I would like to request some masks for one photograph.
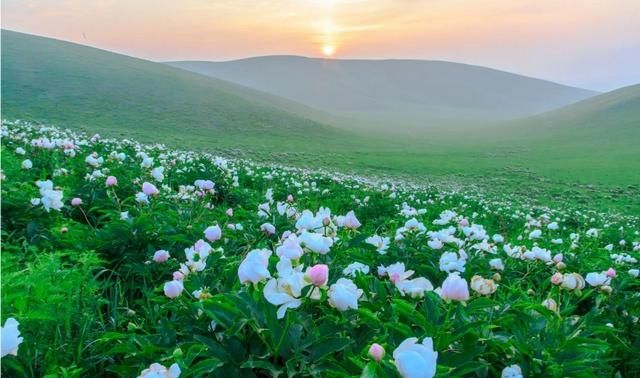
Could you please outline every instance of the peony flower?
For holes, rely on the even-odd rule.
[[[333,241],[330,237],[326,237],[321,234],[305,231],[304,230],[300,236],[299,239],[303,247],[313,252],[321,254],[325,254],[329,252],[332,245],[333,245]]]
[[[563,275],[562,283],[562,287],[568,290],[580,290],[584,289],[585,285],[585,280],[580,274],[576,273],[567,273]]]
[[[379,254],[384,255],[389,247],[390,242],[390,238],[388,237],[381,237],[377,235],[373,235],[375,236],[369,237],[364,241],[367,243],[374,246]]]
[[[277,311],[277,318],[281,320],[285,316],[287,309],[299,307],[302,303],[300,298],[304,287],[308,285],[305,279],[305,275],[301,271],[302,265],[295,268],[292,267],[291,260],[285,257],[281,257],[277,265],[278,277],[270,279],[264,287],[263,294],[266,300],[270,303],[274,305],[280,306]]]
[[[491,259],[489,262],[491,269],[496,270],[503,271],[505,267],[504,268],[504,264],[502,260],[498,258],[494,259]]]
[[[440,270],[449,273],[453,271],[464,272],[465,270],[466,259],[460,255],[460,258],[456,252],[444,252],[440,258],[439,263]]]
[[[62,191],[56,190],[52,190],[46,189],[45,191],[41,190],[42,196],[41,203],[46,211],[48,212],[52,209],[59,211],[64,205],[62,201],[63,194]]]
[[[551,282],[555,285],[559,285],[563,282],[564,276],[562,273],[558,272],[557,272],[553,274],[551,278]]]
[[[551,298],[548,298],[542,302],[542,305],[551,311],[555,312],[558,310],[558,306],[556,301]]]
[[[611,278],[608,276],[606,271],[599,273],[595,272],[591,272],[586,275],[585,281],[594,287],[597,287],[605,285],[609,285]]]
[[[33,164],[31,160],[27,159],[21,163],[21,167],[24,169],[31,169],[33,166]]]
[[[183,281],[179,280],[174,280],[172,281],[166,282],[164,286],[164,294],[169,298],[173,299],[181,295],[184,289]]]
[[[156,181],[161,182],[164,180],[164,172],[165,168],[163,167],[157,167],[153,169],[151,173],[152,176]]]
[[[368,353],[370,357],[374,360],[379,362],[380,361],[384,358],[385,353],[385,349],[380,345],[376,343],[373,343],[369,349]]]
[[[492,280],[490,279],[485,279],[478,275],[474,275],[471,280],[470,287],[480,295],[490,295],[496,291],[498,285]]]
[[[521,368],[517,365],[511,365],[509,366],[504,368],[501,375],[501,378],[523,378],[523,376]]]
[[[15,149],[15,153],[19,155],[25,155],[26,152],[24,148],[20,147],[18,147]]]
[[[640,270],[638,269],[630,269],[628,272],[630,276],[636,278],[640,276]]]
[[[185,256],[187,260],[183,265],[188,269],[187,274],[190,272],[199,272],[203,271],[206,267],[206,260],[210,253],[212,248],[208,243],[200,239],[195,243],[193,247],[185,248]]]
[[[155,185],[152,184],[148,182],[144,182],[142,186],[142,192],[147,196],[157,195],[159,192]]]
[[[538,229],[537,229],[533,231],[529,234],[529,239],[537,239],[541,237],[542,233],[542,231]]]
[[[413,275],[414,271],[412,270],[405,270],[405,266],[404,263],[395,263],[390,265],[383,269],[384,274],[389,276],[390,281],[395,284],[399,283]]]
[[[421,344],[417,343],[418,338],[413,337],[403,341],[393,352],[394,362],[400,374],[404,378],[432,378],[436,372],[437,359],[438,353],[433,350],[433,341],[430,337],[425,338]]]
[[[105,186],[109,187],[117,185],[118,182],[116,177],[114,176],[108,176],[106,180],[105,181]]]
[[[366,265],[359,262],[355,262],[350,264],[345,268],[342,271],[345,276],[349,276],[354,277],[359,273],[366,274],[368,274],[370,270],[369,266]]]
[[[265,223],[260,226],[260,230],[265,233],[269,235],[272,235],[276,233],[276,229],[275,226],[269,223]]]
[[[80,206],[82,204],[82,200],[79,198],[73,198],[71,201],[71,205],[74,206]]]
[[[302,256],[304,252],[298,240],[299,240],[295,234],[291,234],[283,241],[281,246],[277,247],[276,254],[280,257],[285,257],[292,260],[297,260]]]
[[[444,247],[444,243],[440,240],[438,239],[434,239],[436,240],[429,240],[427,243],[428,246],[432,249],[439,250],[443,248]]]
[[[12,355],[17,356],[19,345],[23,342],[23,338],[20,336],[20,332],[18,328],[19,323],[16,319],[12,318],[8,318],[5,322],[4,326],[2,326],[0,332],[1,336],[0,340],[1,346],[1,357],[11,354]]]
[[[343,220],[343,226],[346,228],[355,230],[361,226],[361,224],[357,218],[356,217],[354,211],[349,211],[345,216]]]
[[[458,272],[450,273],[443,283],[440,293],[441,298],[447,300],[452,300],[465,301],[469,299],[469,293],[467,281],[463,278],[460,277]]]
[[[328,292],[329,300],[329,304],[340,311],[345,311],[349,309],[358,309],[358,300],[364,292],[356,286],[350,279],[340,278],[335,284],[331,285]]]
[[[164,250],[159,250],[155,252],[153,257],[153,261],[157,263],[162,263],[167,261],[170,257],[170,255],[168,251]]]
[[[396,288],[401,292],[401,295],[408,295],[413,298],[423,298],[426,291],[432,291],[434,288],[430,281],[423,277],[419,277],[414,279],[408,280],[403,280],[395,284]]]
[[[141,192],[137,192],[135,196],[135,200],[140,204],[149,204],[148,196],[145,193]]]
[[[238,275],[241,283],[252,282],[250,283],[256,284],[267,278],[272,278],[268,270],[269,257],[271,256],[272,252],[267,249],[256,249],[249,252],[238,268]]]
[[[222,234],[222,230],[221,229],[218,225],[214,225],[207,228],[204,232],[205,238],[211,242],[213,242],[221,239]]]
[[[228,217],[232,217],[233,215],[233,208],[228,208],[225,213]]]
[[[171,365],[168,369],[164,366],[157,363],[152,363],[150,367],[142,371],[138,377],[139,378],[178,378],[181,373],[179,366],[175,363]]]
[[[326,285],[328,281],[329,267],[324,264],[317,264],[312,267],[308,268],[305,274],[305,278],[312,283],[317,286],[321,286],[321,287]]]

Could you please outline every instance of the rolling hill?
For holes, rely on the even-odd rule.
[[[283,98],[176,68],[80,45],[2,30],[2,118],[23,119],[120,137],[132,137],[142,141],[166,143],[171,146],[212,151],[233,156],[307,167],[318,167],[367,175],[401,176],[422,182],[441,182],[540,197],[547,201],[576,199],[599,202],[605,208],[615,206],[631,211],[640,210],[640,203],[628,199],[640,197],[640,124],[639,85],[596,96],[537,116],[480,127],[425,129],[421,133],[401,132],[386,134],[338,129],[316,120],[326,116],[323,112]]]
[[[287,100],[230,83],[177,69],[165,65],[58,40],[2,30],[2,109],[4,118],[23,118],[49,123],[88,128],[108,133],[123,132],[145,140],[161,139],[162,134],[170,134],[169,141],[192,142],[202,138],[219,146],[240,141],[244,144],[266,144],[270,147],[277,142],[302,136],[306,138],[343,139],[344,133],[299,115],[311,110]]]
[[[481,121],[493,121],[524,117],[558,108],[594,96],[595,92],[478,66],[440,61],[408,60],[351,60],[310,58],[295,56],[265,56],[224,62],[182,61],[166,63],[171,66],[195,72],[287,98],[358,123],[397,127],[411,125],[427,129],[447,125],[472,123],[476,125]]]

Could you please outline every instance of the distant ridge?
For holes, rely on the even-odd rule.
[[[512,119],[541,113],[577,102],[597,94],[596,92],[478,66],[440,61],[412,60],[352,60],[311,58],[287,55],[258,57],[222,62],[184,61],[170,62],[166,64],[287,98],[330,113],[357,119],[401,124],[405,123],[428,126],[441,122],[479,122]]]

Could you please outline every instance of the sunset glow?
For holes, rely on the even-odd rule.
[[[2,20],[3,28],[67,40],[152,60],[227,60],[253,56],[282,54],[344,58],[408,58],[446,60],[486,66],[595,89],[605,86],[614,87],[640,80],[636,67],[640,65],[640,28],[636,18],[640,11],[640,2],[633,0],[600,1],[582,0],[579,7],[573,2],[492,0],[486,1],[368,0],[280,0],[258,1],[242,0],[194,1],[142,0],[133,2],[121,0],[93,0],[41,1],[7,0],[2,2]]]
[[[323,47],[322,51],[325,56],[332,56],[335,52],[335,47],[331,45],[327,45]]]

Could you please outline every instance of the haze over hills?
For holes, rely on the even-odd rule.
[[[455,182],[481,183],[490,181],[489,188],[509,186],[508,190],[529,192],[549,181],[556,187],[574,189],[573,182],[613,186],[618,185],[640,184],[640,85],[633,86],[597,96],[536,116],[473,128],[444,127],[438,132],[426,128],[422,133],[380,135],[370,128],[366,132],[339,129],[314,120],[329,117],[322,111],[266,93],[165,65],[66,42],[2,30],[2,117],[9,119],[18,118],[100,133],[104,135],[133,137],[142,141],[166,143],[177,147],[230,153],[253,159],[286,164],[354,171],[360,174],[408,175],[420,179],[455,176]]]
[[[235,83],[297,101],[312,107],[353,120],[396,126],[410,125],[428,128],[444,125],[502,120],[524,117],[558,108],[594,96],[596,92],[562,85],[550,82],[478,66],[440,61],[410,60],[351,60],[310,58],[295,56],[265,56],[225,62],[181,61],[166,64]]]
[[[149,137],[148,133],[175,132],[179,130],[178,138],[216,137],[219,141],[226,138],[232,133],[236,136],[243,135],[249,140],[301,135],[330,137],[339,134],[337,130],[310,120],[299,115],[309,111],[303,106],[281,98],[230,83],[196,74],[161,64],[58,40],[2,30],[2,103],[3,117],[23,118],[45,122],[102,129],[132,131],[140,137]]]

